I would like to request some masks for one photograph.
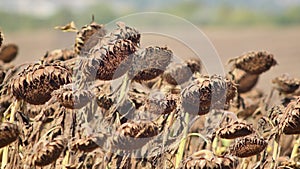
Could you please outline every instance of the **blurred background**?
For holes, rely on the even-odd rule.
[[[71,47],[74,42],[75,33],[63,33],[52,28],[58,25],[63,25],[71,21],[75,22],[78,28],[91,22],[92,14],[97,22],[105,24],[113,20],[126,15],[138,12],[164,12],[184,18],[200,28],[208,37],[215,46],[219,54],[223,64],[225,65],[228,59],[239,55],[250,50],[267,50],[274,54],[280,65],[273,68],[262,76],[259,84],[264,88],[268,88],[273,77],[282,73],[289,73],[294,76],[300,77],[300,73],[297,69],[300,59],[300,0],[254,0],[250,1],[246,0],[226,0],[222,1],[200,0],[154,0],[150,1],[142,0],[137,1],[131,0],[124,1],[120,0],[104,1],[92,0],[0,0],[0,29],[5,33],[5,39],[4,43],[16,43],[19,47],[19,54],[14,62],[18,64],[27,61],[34,61],[53,49]],[[191,34],[191,41],[195,38]],[[154,26],[159,25],[159,23],[154,23]]]

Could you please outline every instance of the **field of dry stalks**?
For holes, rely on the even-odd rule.
[[[75,33],[75,37],[72,48],[62,48],[46,52],[37,62],[15,65],[10,62],[18,56],[19,49],[16,44],[5,43],[5,32],[0,32],[0,119],[0,157],[1,169],[20,168],[64,168],[68,169],[83,168],[103,169],[126,168],[180,168],[184,169],[209,168],[231,169],[274,168],[300,168],[300,100],[299,79],[288,74],[277,74],[270,83],[273,89],[263,91],[258,89],[257,83],[261,75],[281,65],[271,51],[260,50],[256,51],[246,51],[238,56],[228,60],[229,69],[225,76],[205,74],[201,59],[188,59],[175,63],[173,49],[166,44],[162,46],[144,46],[141,41],[142,35],[138,29],[121,22],[116,23],[115,29],[108,31],[105,26],[94,21],[78,29],[72,22],[56,29]]]

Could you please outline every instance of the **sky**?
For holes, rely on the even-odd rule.
[[[170,7],[172,5],[183,1],[181,0],[133,0],[113,0],[109,1],[99,0],[0,0],[0,10],[8,12],[27,14],[33,15],[39,17],[47,17],[52,15],[57,10],[63,7],[67,7],[76,11],[86,9],[92,5],[98,3],[109,3],[117,9],[125,9],[125,10],[129,8],[133,9],[137,9],[137,11],[141,11],[145,10],[148,11],[155,10],[160,7]],[[264,9],[278,9],[288,7],[295,5],[300,5],[300,0],[251,0],[253,1],[245,0],[224,0],[220,1],[202,0],[182,0],[185,2],[198,2],[203,3],[210,6],[215,6],[221,4],[227,3],[234,6],[242,6],[251,8]]]

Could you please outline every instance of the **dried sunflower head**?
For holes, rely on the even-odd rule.
[[[125,40],[118,40],[113,44],[106,45],[101,47],[100,50],[94,53],[96,61],[99,63],[95,65],[99,67],[97,68],[96,78],[102,80],[110,80],[115,79],[124,75],[129,68],[130,62],[131,64],[132,54],[137,50],[134,46],[131,41]]]
[[[75,54],[73,50],[69,49],[57,49],[50,52],[47,52],[46,55],[41,58],[41,60],[45,62],[46,63],[52,63],[56,61],[65,61],[70,59],[75,58],[76,55]]]
[[[140,35],[139,31],[132,27],[127,26],[124,22],[117,22],[116,25],[117,25],[117,29],[116,29],[110,33],[108,37],[109,41],[113,41],[121,39],[128,40],[130,40],[134,45],[135,46],[140,46],[140,39],[141,35]]]
[[[130,121],[125,123],[124,123],[118,128],[116,137],[113,140],[113,145],[117,148],[129,150],[133,149],[137,149],[143,146],[155,136],[159,133],[159,129],[158,125],[152,122],[144,121]]]
[[[270,53],[266,51],[250,51],[236,58],[229,60],[229,62],[234,62],[234,67],[241,69],[249,73],[254,74],[260,74],[270,69],[271,67],[276,65],[277,63],[275,59],[273,58],[273,54]]]
[[[55,64],[40,64],[39,63],[30,65],[21,72],[15,77],[11,80],[10,85],[11,90],[14,96],[18,99],[22,99],[28,103],[38,105],[43,104],[49,100],[50,100],[52,91],[59,89],[61,85],[67,84],[71,82],[71,73],[65,68],[59,65]]]
[[[279,125],[279,127],[282,131],[283,133],[288,135],[293,134],[300,134],[300,99],[298,96],[297,100],[290,102],[285,110],[284,115],[283,113],[282,119]]]
[[[234,139],[239,137],[243,137],[251,134],[254,133],[254,130],[252,125],[251,124],[247,124],[243,122],[236,121],[232,123],[225,126],[221,128],[216,132],[219,137],[227,139]]]
[[[233,99],[236,94],[236,88],[231,81],[227,79],[217,75],[210,76],[212,77],[206,76],[202,76],[198,78],[193,80],[190,85],[183,89],[181,94],[182,98],[182,105],[185,110],[190,113],[194,114],[203,115],[209,112],[211,108],[223,108],[227,104],[228,104],[231,99]]]
[[[4,63],[8,63],[15,59],[18,53],[18,46],[14,44],[6,44],[8,45],[4,45],[1,49],[0,54],[0,61],[1,59]]]
[[[130,78],[136,81],[145,81],[150,80],[155,78],[161,74],[166,70],[166,68],[170,63],[173,56],[173,52],[165,47],[154,47],[150,46],[143,50],[139,51],[134,55],[131,67],[129,70],[129,74],[128,72]]]
[[[182,162],[179,168],[182,169],[206,169],[210,168],[217,169],[232,169],[236,168],[238,164],[238,160],[231,156],[215,156],[212,151],[206,150],[201,150],[197,152],[196,152],[191,156]]]
[[[163,74],[163,79],[168,83],[172,85],[179,85],[187,81],[191,78],[193,73],[202,71],[201,70],[201,64],[199,60],[192,59],[188,59],[190,60],[187,60],[182,64],[171,63],[168,67],[168,68]]]
[[[235,69],[229,73],[232,75],[233,82],[237,84],[238,93],[244,93],[249,91],[256,85],[259,78],[259,75],[257,74],[251,74],[244,71],[240,69]]]
[[[268,143],[263,139],[255,136],[248,136],[241,138],[232,145],[230,147],[230,153],[235,156],[243,158],[252,156],[258,154],[264,150],[267,146]]]
[[[148,113],[155,114],[167,114],[171,113],[175,108],[176,110],[176,103],[175,99],[172,99],[171,96],[166,96],[160,92],[156,92],[152,94],[151,94],[147,100],[146,101],[146,108]]]
[[[104,25],[96,23],[97,22],[91,21],[93,22],[89,24],[82,27],[81,30],[78,31],[76,35],[75,44],[74,46],[75,54],[79,55],[83,53],[88,53],[92,47],[93,47],[98,43],[99,39],[105,36],[106,34],[106,32],[104,28]]]
[[[282,74],[282,75],[277,77],[272,80],[272,83],[275,84],[275,88],[280,92],[284,93],[285,94],[289,94],[294,92],[298,89],[300,84],[300,80],[295,78],[290,77],[288,74]]]
[[[63,87],[53,92],[52,95],[57,98],[58,101],[65,107],[71,109],[79,109],[83,107],[89,103],[92,99],[93,97],[93,93],[92,95],[91,91],[83,89],[77,89],[65,88]]]
[[[66,139],[61,136],[59,136],[50,141],[45,141],[47,142],[42,141],[38,143],[36,149],[33,159],[34,164],[37,166],[45,166],[50,164],[57,160],[64,149],[67,143]]]
[[[18,126],[15,124],[7,122],[0,122],[0,148],[4,147],[10,144],[16,140],[17,140],[18,137],[20,132],[19,131]]]
[[[74,150],[78,150],[86,152],[90,152],[104,145],[107,136],[106,135],[101,133],[96,133],[98,134],[95,134],[88,136],[87,137],[76,140],[75,141],[71,146],[71,149]]]

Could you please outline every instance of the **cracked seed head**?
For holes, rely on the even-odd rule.
[[[59,65],[55,64],[37,64],[39,63],[30,65],[21,72],[15,77],[11,81],[10,87],[13,94],[17,99],[22,99],[27,102],[31,104],[40,105],[46,103],[51,97],[51,93],[55,90],[59,89],[61,85],[67,84],[71,82],[71,73],[65,68]]]
[[[18,137],[20,132],[19,131],[18,126],[15,124],[7,122],[0,122],[0,148],[4,147],[8,145],[17,140]]]
[[[4,63],[8,63],[15,59],[18,53],[18,46],[14,44],[8,44],[3,46],[2,47],[0,53],[0,60],[4,62]]]
[[[211,108],[222,108],[228,104],[230,100],[232,100],[236,94],[236,87],[231,81],[227,79],[217,75],[211,76],[203,76],[199,77],[191,82],[191,84],[184,89],[181,94],[182,98],[182,104],[184,109],[188,112],[194,114],[203,115],[209,112]]]
[[[236,58],[230,60],[229,62],[234,62],[234,67],[241,69],[251,74],[260,74],[270,69],[271,67],[276,65],[277,63],[275,59],[273,58],[273,54],[270,53],[266,51],[250,51]]]
[[[267,146],[268,143],[263,139],[255,136],[248,136],[242,138],[232,145],[230,147],[230,152],[231,154],[241,158],[244,158],[252,156],[258,154],[264,150]]]

